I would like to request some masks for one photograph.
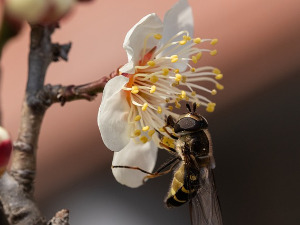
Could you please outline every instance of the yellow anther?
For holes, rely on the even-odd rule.
[[[217,92],[214,88],[211,92],[212,95],[216,95],[217,93]]]
[[[223,74],[219,74],[214,77],[216,78],[214,79],[219,80],[223,78]]]
[[[193,42],[197,44],[201,43],[201,39],[199,38],[200,37],[196,38],[192,41],[195,41]]]
[[[138,121],[142,118],[140,117],[142,116],[139,115],[135,116],[134,120],[137,121]]]
[[[202,56],[202,52],[199,52],[196,56],[197,60],[199,60]]]
[[[214,39],[212,40],[211,40],[210,44],[212,45],[216,45],[218,43],[218,39]]]
[[[131,93],[136,94],[140,91],[139,90],[138,86],[132,86],[132,88]]]
[[[175,87],[179,85],[179,83],[180,82],[176,81],[171,84],[173,88],[174,87]]]
[[[191,72],[195,72],[196,70],[193,66],[190,70]]]
[[[141,129],[144,131],[147,131],[151,128],[149,126],[145,126]]]
[[[160,133],[161,132],[165,132],[164,128],[159,128]]]
[[[177,81],[177,82],[181,81],[182,77],[182,75],[177,73],[176,75],[175,73],[175,81]]]
[[[200,107],[200,103],[196,103],[196,107],[199,108]]]
[[[210,55],[213,56],[215,56],[217,54],[217,50],[212,50],[211,52],[210,50]]]
[[[140,139],[141,142],[144,143],[148,142],[148,138],[145,136],[141,136]]]
[[[216,104],[212,102],[208,103],[206,110],[208,112],[213,112],[215,108]]]
[[[179,42],[180,45],[185,45],[187,42],[187,40],[182,40],[180,41]]]
[[[181,97],[182,99],[186,99],[187,95],[186,97],[186,92],[185,91],[181,91]]]
[[[224,86],[218,83],[217,82],[216,87],[217,89],[222,90],[224,89]]]
[[[190,36],[183,35],[183,39],[188,41],[192,39],[191,38]]]
[[[150,80],[152,83],[156,83],[158,81],[158,77],[156,75],[152,75],[150,78]]]
[[[181,108],[181,104],[177,102],[175,102],[175,106],[177,109]]]
[[[157,113],[161,114],[162,113],[162,109],[159,105],[157,108]]]
[[[182,83],[186,83],[186,80],[187,78],[184,74],[182,77]]]
[[[162,35],[160,34],[155,34],[154,37],[155,39],[160,40],[162,37]]]
[[[168,98],[165,99],[166,103],[169,103],[170,99]]]
[[[148,103],[144,103],[142,107],[142,111],[146,111],[147,107],[148,107]]]
[[[154,84],[152,87],[151,85],[150,93],[154,93],[156,90],[156,86]]]
[[[196,56],[192,56],[191,60],[196,64],[197,62],[198,61]]]
[[[169,111],[172,111],[173,110],[173,106],[168,106]]]
[[[162,69],[163,75],[167,76],[165,75],[168,75],[169,71],[169,69],[168,68],[164,68]]]
[[[141,132],[139,129],[136,129],[134,132],[135,137],[136,136],[140,136]]]
[[[217,68],[215,68],[211,71],[217,75],[221,73],[221,71]]]
[[[155,132],[155,130],[151,130],[148,132],[148,136],[151,137],[152,137],[152,136]]]
[[[155,62],[153,61],[149,61],[147,62],[148,66],[152,66],[151,67],[155,66]]]
[[[169,58],[171,58],[171,62],[174,63],[178,61],[178,55],[173,55]]]
[[[196,96],[196,92],[194,91],[192,91],[191,94],[192,96]]]
[[[179,73],[179,69],[175,69],[174,72],[175,73]]]

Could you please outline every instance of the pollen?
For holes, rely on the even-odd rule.
[[[179,69],[175,69],[174,72],[175,73],[179,73]]]
[[[223,78],[223,74],[217,74],[215,77],[216,80],[219,80]]]
[[[182,75],[180,74],[176,74],[175,77],[175,81],[177,81],[177,82],[181,81],[182,77]]]
[[[193,42],[197,44],[201,43],[201,39],[199,38],[200,37],[196,38],[192,41],[195,41]]]
[[[162,35],[160,34],[155,34],[153,37],[158,40],[160,40],[162,37]]]
[[[211,71],[217,75],[221,73],[221,71],[217,68],[215,68]]]
[[[141,132],[139,129],[136,129],[134,132],[134,135],[137,136],[135,137],[140,136]]]
[[[202,52],[199,52],[196,56],[197,60],[199,60],[202,56]]]
[[[169,71],[169,69],[167,68],[163,68],[162,71],[164,76],[168,75]]]
[[[136,94],[140,91],[139,90],[138,86],[132,86],[131,93]]]
[[[210,55],[213,56],[215,56],[217,54],[217,50],[212,50],[211,52],[210,50]]]
[[[159,105],[157,108],[157,113],[161,114],[162,113],[162,109]]]
[[[148,136],[151,137],[152,137],[152,136],[155,132],[155,130],[151,130],[148,132]]]
[[[216,38],[214,39],[212,39],[210,43],[210,44],[214,46],[215,45],[218,43],[218,39]]]
[[[148,103],[144,103],[142,107],[142,111],[146,111],[147,107],[148,107]]]
[[[196,56],[192,56],[191,60],[196,64],[197,62],[198,61]]]
[[[172,111],[173,110],[173,106],[168,106],[169,111]]]
[[[144,131],[147,131],[151,128],[149,126],[145,126],[141,129]]]
[[[196,96],[196,92],[194,91],[192,91],[191,94],[192,96]]]
[[[141,142],[145,144],[147,141],[148,143],[148,138],[145,136],[141,136],[140,139]]]
[[[185,45],[187,42],[187,40],[182,40],[180,41],[179,42],[180,45]]]
[[[184,74],[182,77],[182,83],[186,83],[187,78]]]
[[[191,37],[189,36],[183,35],[183,39],[189,41],[191,40]]]
[[[216,95],[217,93],[217,92],[214,88],[211,92],[212,95]]]
[[[172,55],[171,58],[171,62],[174,63],[178,61],[178,55]]]
[[[164,132],[165,132],[164,128],[160,127],[162,128],[159,128],[159,132],[163,133]]]
[[[215,108],[216,104],[212,102],[208,103],[207,106],[206,111],[209,112],[213,112]]]
[[[156,86],[154,84],[152,87],[151,85],[150,93],[154,93],[156,90]]]
[[[139,115],[135,116],[134,120],[137,121],[138,121],[142,118],[140,117],[142,116]]]
[[[147,62],[148,66],[153,67],[156,65],[154,61],[149,61]]]
[[[158,81],[158,77],[156,75],[152,75],[150,78],[150,82],[155,83]]]
[[[191,72],[195,72],[196,70],[193,66],[190,70]]]
[[[186,99],[187,96],[185,91],[181,91],[181,97],[182,99]]]
[[[224,89],[224,86],[218,83],[217,82],[216,87],[217,89],[222,90]]]

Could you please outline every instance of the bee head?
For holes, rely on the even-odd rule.
[[[196,105],[194,102],[193,106],[193,110],[191,110],[191,108],[189,104],[186,104],[187,108],[189,112],[186,114],[180,117],[178,121],[175,123],[174,128],[174,132],[177,133],[185,131],[190,132],[196,132],[208,128],[208,124],[206,119],[202,116],[196,113]]]

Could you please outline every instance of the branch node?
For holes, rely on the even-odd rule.
[[[61,44],[63,45],[56,43],[52,44],[52,61],[56,62],[59,61],[60,58],[66,61],[68,61],[68,54],[70,50],[72,45],[71,42],[67,44]]]
[[[15,141],[13,145],[14,149],[25,152],[30,153],[34,152],[33,151],[33,146],[24,142],[20,141]]]

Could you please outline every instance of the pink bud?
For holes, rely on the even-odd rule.
[[[2,175],[5,170],[10,158],[11,153],[12,149],[12,143],[9,136],[8,132],[2,127],[0,125],[0,175]]]

